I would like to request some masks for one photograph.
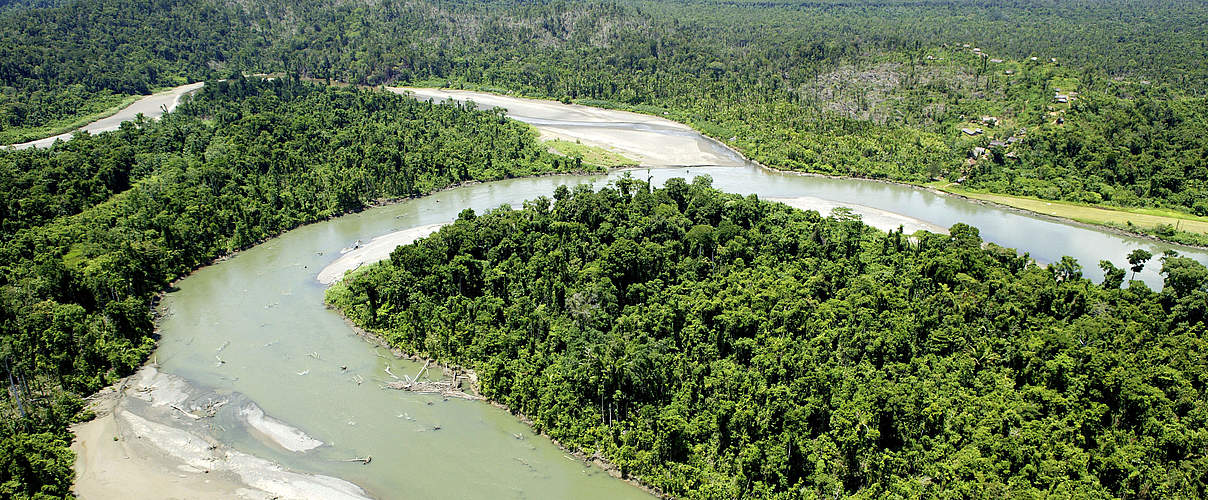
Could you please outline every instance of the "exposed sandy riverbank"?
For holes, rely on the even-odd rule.
[[[75,465],[76,477],[75,492],[80,498],[122,500],[139,497],[136,492],[152,493],[160,498],[223,499],[238,497],[243,486],[229,473],[207,473],[184,467],[183,462],[174,466],[169,457],[128,430],[113,411],[119,400],[117,388],[109,387],[95,395],[92,407],[98,416],[94,420],[73,426],[76,437],[71,449],[77,454]]]
[[[196,82],[174,88],[144,97],[108,117],[95,121],[76,130],[39,140],[5,146],[14,149],[25,149],[31,147],[45,148],[51,146],[57,140],[69,140],[76,132],[85,131],[94,134],[108,131],[117,130],[122,122],[134,120],[139,113],[150,119],[155,119],[176,108],[184,95],[194,92],[203,86],[205,82]]]
[[[365,264],[371,264],[388,258],[396,247],[408,244],[434,233],[449,223],[438,223],[411,228],[379,236],[367,243],[358,245],[345,250],[342,256],[327,266],[318,273],[317,278],[320,283],[330,284],[340,280],[349,271],[356,269]]]
[[[489,109],[497,107],[506,109],[509,117],[536,126],[543,139],[553,138],[574,141],[608,150],[637,161],[643,166],[694,166],[699,165],[742,166],[745,162],[730,150],[711,140],[705,139],[689,126],[659,117],[625,111],[604,109],[546,100],[529,99],[459,90],[422,88],[390,87],[390,91],[412,96],[421,100],[443,101],[449,99],[474,102],[481,107]]]
[[[260,409],[237,394],[210,393],[191,387],[182,380],[147,366],[115,387],[107,388],[93,397],[92,408],[99,415],[96,419],[72,427],[77,438],[72,447],[77,454],[75,492],[82,498],[116,499],[145,498],[232,498],[261,499],[310,498],[359,499],[368,498],[363,490],[352,483],[331,477],[289,471],[267,460],[226,447],[212,435],[212,428],[236,422],[260,433],[270,442],[294,452],[306,451],[322,444],[298,430],[264,415]]]
[[[937,225],[912,217],[867,206],[836,201],[813,197],[797,197],[795,198],[766,198],[767,201],[779,202],[794,208],[817,211],[824,216],[828,216],[834,208],[845,207],[851,209],[853,213],[860,215],[862,220],[865,224],[886,232],[897,230],[899,226],[903,228],[905,234],[911,234],[919,230],[927,231],[939,234],[948,234],[948,230]]]

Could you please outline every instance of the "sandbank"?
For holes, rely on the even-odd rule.
[[[415,227],[379,236],[364,244],[357,244],[345,250],[342,255],[318,273],[317,278],[320,283],[330,284],[340,280],[349,271],[354,270],[363,265],[385,260],[398,246],[405,245],[432,234],[449,223],[447,222]]]

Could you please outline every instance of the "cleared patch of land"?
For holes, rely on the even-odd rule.
[[[1096,207],[1068,202],[1045,200],[1015,196],[968,191],[949,185],[933,185],[943,191],[973,199],[986,201],[1047,215],[1071,219],[1077,221],[1092,224],[1106,224],[1126,227],[1130,224],[1139,228],[1151,229],[1161,225],[1167,225],[1183,231],[1208,234],[1208,218],[1157,209],[1115,209]]]

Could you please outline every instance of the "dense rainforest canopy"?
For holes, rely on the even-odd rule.
[[[1208,4],[1190,0],[918,1],[537,1],[17,0],[0,4],[0,144],[24,141],[71,129],[141,94],[192,81],[210,81],[202,92],[159,122],[139,121],[112,133],[81,137],[48,150],[0,151],[0,426],[0,497],[65,496],[71,483],[68,423],[80,417],[81,397],[137,367],[153,347],[150,305],[168,283],[216,257],[307,222],[357,210],[378,199],[424,194],[459,182],[579,169],[579,163],[550,155],[529,129],[492,113],[357,90],[302,84],[299,77],[360,84],[451,85],[514,92],[659,114],[683,121],[775,168],[963,187],[1047,199],[1208,215]],[[563,443],[600,452],[650,483],[675,494],[881,494],[1043,493],[1133,496],[1204,496],[1203,267],[1173,255],[1154,259],[1168,270],[1166,290],[1153,292],[1113,268],[1104,287],[1078,278],[1078,263],[1064,261],[1044,270],[1002,249],[978,250],[974,231],[960,225],[952,237],[880,235],[852,220],[835,220],[714,192],[702,180],[656,192],[629,181],[600,193],[564,192],[555,200],[472,218],[396,255],[436,266],[420,271],[398,262],[373,270],[332,296],[349,314],[404,346],[478,367],[490,395],[529,415]],[[1204,242],[1203,236],[1159,229],[1162,237]],[[252,73],[290,75],[274,81],[244,80]]]
[[[0,192],[6,193],[0,212],[0,379],[6,389],[0,403],[0,497],[68,494],[72,475],[66,428],[81,408],[81,398],[139,367],[154,346],[150,304],[169,282],[218,257],[299,225],[362,208],[376,200],[424,194],[461,182],[577,169],[576,163],[547,153],[528,126],[504,119],[498,112],[484,112],[458,105],[424,103],[392,94],[303,83],[295,80],[239,80],[209,83],[200,94],[160,121],[125,125],[117,132],[77,138],[52,149],[0,152]]]
[[[708,177],[690,183],[675,178],[656,191],[631,178],[595,192],[587,186],[479,215],[465,210],[454,224],[419,242],[396,249],[387,262],[353,273],[327,295],[349,317],[401,348],[476,369],[484,394],[530,417],[536,426],[564,444],[606,457],[630,475],[675,496],[688,498],[935,497],[1074,497],[1193,498],[1208,495],[1208,345],[1205,341],[1208,268],[1172,253],[1160,258],[1167,286],[1160,294],[1135,281],[1121,289],[1124,271],[1115,269],[1104,284],[1090,283],[1071,259],[1043,269],[1009,249],[983,244],[975,228],[957,223],[949,235],[881,233],[843,215],[829,217],[711,189]]]
[[[465,85],[669,114],[776,168],[924,183],[935,180],[993,192],[1120,207],[1159,207],[1208,216],[1208,151],[1205,147],[1208,76],[1208,6],[1201,2],[1162,0],[1144,3],[1127,0],[1030,2],[948,1],[821,2],[685,1],[536,2],[374,1],[369,3],[257,0],[251,2],[118,0],[66,0],[47,8],[13,7],[0,15],[0,143],[28,139],[113,105],[129,94],[235,72],[280,72],[353,83]],[[1204,243],[1205,237],[1162,228],[1132,228],[1187,242]]]

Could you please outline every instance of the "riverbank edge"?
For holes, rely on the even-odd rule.
[[[485,403],[505,411],[527,426],[536,435],[548,440],[565,453],[586,465],[596,467],[613,477],[660,499],[670,500],[674,497],[641,480],[640,476],[627,476],[622,473],[620,468],[598,451],[591,455],[568,447],[544,431],[538,431],[530,418],[523,414],[498,401],[482,396],[476,372],[457,365],[452,365],[435,358],[430,358],[417,353],[411,353],[391,344],[379,333],[359,326],[344,314],[343,310],[325,301],[325,307],[339,315],[347,326],[358,336],[371,344],[389,351],[397,358],[410,360],[414,362],[428,362],[441,368],[446,377],[458,377],[471,381],[471,388],[476,396],[474,400]]]
[[[684,125],[719,145],[733,151],[746,161],[768,171],[797,175],[844,180],[860,180],[886,183],[928,191],[936,195],[953,197],[985,206],[990,206],[1051,221],[1065,223],[1081,227],[1168,244],[1208,251],[1208,245],[1200,245],[1181,242],[1142,232],[1132,231],[1112,225],[1084,222],[1071,218],[1051,215],[996,202],[971,197],[919,183],[857,175],[841,175],[777,168],[766,165],[750,157],[747,152],[736,146],[730,144],[689,123],[676,120],[606,100],[592,100],[595,102],[611,104],[607,107],[578,104],[585,106],[634,113],[663,119]],[[510,91],[502,94],[498,88],[481,86],[464,82],[460,84],[471,88],[445,87],[434,87],[443,90],[460,90],[492,94],[507,97],[565,103],[547,96],[530,95],[522,92]],[[1115,210],[1111,207],[1095,205],[1091,207],[1106,210]],[[1006,193],[989,192],[993,194],[1003,196],[1014,196]]]
[[[367,203],[364,207],[335,214],[297,225],[260,239],[242,247],[225,252],[191,269],[187,272],[172,279],[152,297],[149,306],[149,312],[153,326],[151,336],[157,347],[139,363],[139,368],[132,373],[121,376],[105,386],[90,394],[79,396],[85,403],[84,411],[92,411],[91,415],[81,419],[69,428],[72,438],[72,447],[80,442],[80,435],[75,431],[76,427],[96,420],[107,415],[102,412],[95,412],[104,404],[101,400],[108,392],[119,391],[119,399],[121,389],[137,374],[139,369],[149,364],[154,367],[159,367],[155,352],[162,336],[161,325],[166,313],[162,307],[162,300],[167,294],[177,290],[177,283],[208,267],[219,264],[236,256],[240,253],[278,238],[288,232],[341,217],[358,213],[371,209],[398,204],[437,194],[442,192],[472,185],[510,179],[535,178],[565,175],[606,175],[617,168],[598,170],[576,170],[561,172],[547,172],[531,175],[489,180],[471,180],[458,182],[426,193],[399,197],[380,198]],[[79,479],[78,470],[73,477],[73,491],[75,491],[75,481]],[[73,461],[79,458],[73,456]]]
[[[633,113],[663,119],[686,126],[719,145],[731,150],[744,160],[765,170],[796,175],[846,180],[859,180],[879,182],[925,190],[937,195],[954,197],[984,206],[990,206],[1047,220],[1163,243],[1201,250],[1208,250],[1208,246],[1181,242],[1146,233],[1128,230],[1117,226],[1079,221],[1075,219],[1038,212],[1001,203],[971,197],[918,183],[856,175],[839,175],[777,168],[769,166],[751,158],[747,152],[718,138],[691,124],[605,100],[594,100],[603,103],[609,103],[609,107],[585,105],[571,102],[578,105]],[[476,85],[471,83],[458,82],[463,88],[447,86],[432,87],[442,90],[460,90],[492,94],[504,97],[539,100],[567,104],[563,101],[544,96],[531,95],[511,90]],[[341,87],[354,86],[362,89],[390,92],[389,88],[406,88],[413,85],[366,85],[305,77],[300,80],[314,83]],[[107,118],[134,104],[137,100],[93,120]],[[244,76],[257,77],[273,77],[273,74],[256,74]],[[1095,205],[1091,207],[1106,210],[1115,210],[1111,207]],[[1001,196],[1014,196],[1004,193],[989,192]],[[0,149],[5,149],[15,144],[0,145]],[[47,139],[43,138],[16,144],[22,144]],[[140,98],[151,97],[162,90]],[[80,130],[86,124],[71,130]],[[47,136],[54,137],[61,134]]]
[[[65,135],[78,133],[86,127],[100,121],[112,117],[145,99],[172,92],[179,88],[205,82],[192,82],[181,85],[168,87],[153,88],[150,94],[126,95],[121,103],[103,111],[75,119],[70,125],[57,127],[48,135],[13,143],[0,144],[0,150],[12,149]],[[177,98],[177,104],[186,96],[198,92],[200,88],[181,93]],[[66,137],[63,141],[69,141],[73,137]]]
[[[141,99],[156,94],[153,91],[150,95],[126,95],[116,104],[98,112],[78,117],[67,124],[51,128],[46,132],[33,136],[24,136],[17,142],[11,142],[0,144],[0,149],[5,149],[10,147],[39,141],[63,135],[70,132],[75,132],[90,124],[113,116],[135,103]]]
[[[840,175],[784,169],[768,166],[752,158],[744,151],[685,123],[703,136],[732,151],[751,164],[767,171],[801,176],[825,178],[841,180],[859,180],[896,185],[926,191],[939,196],[952,197],[980,205],[993,207],[1016,213],[1029,215],[1044,220],[1063,223],[1089,229],[1097,230],[1119,235],[1134,237],[1167,244],[1208,251],[1208,245],[1198,245],[1169,240],[1150,234],[1132,231],[1110,225],[1085,222],[1066,217],[1056,216],[992,201],[980,199],[922,184],[889,179],[854,175]],[[1093,206],[1105,210],[1113,210],[1109,207]],[[1002,193],[990,193],[1002,196],[1014,196]]]
[[[889,184],[926,191],[939,196],[955,198],[983,206],[989,206],[1015,213],[1022,214],[1048,221],[1062,223],[1084,228],[1125,236],[1134,237],[1151,241],[1201,250],[1208,250],[1208,246],[1191,244],[1166,239],[1150,234],[1131,231],[1115,226],[1085,222],[1070,218],[1047,214],[992,201],[976,198],[926,185],[894,180],[859,176],[848,176],[779,169],[770,167],[750,158],[743,152],[729,146],[717,139],[699,132],[704,136],[729,148],[751,163],[767,171],[800,176],[825,178],[841,180],[859,180]],[[991,193],[1003,196],[1012,196],[999,193]]]

